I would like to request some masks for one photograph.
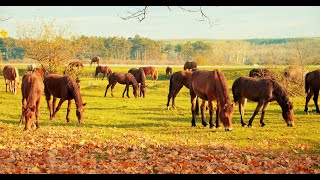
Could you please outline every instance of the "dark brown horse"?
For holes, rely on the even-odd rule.
[[[292,102],[289,99],[288,93],[278,83],[271,79],[260,79],[248,77],[238,77],[234,82],[232,86],[232,91],[234,99],[234,102],[239,104],[239,110],[241,117],[241,122],[242,126],[245,126],[244,119],[244,106],[247,100],[248,99],[255,102],[258,102],[257,106],[252,116],[249,121],[248,127],[252,127],[252,122],[254,118],[258,113],[262,106],[262,112],[260,120],[260,124],[262,127],[266,124],[263,122],[265,113],[269,103],[275,100],[279,104],[282,109],[282,116],[288,126],[293,126],[294,122],[293,115],[294,115]]]
[[[71,68],[75,67],[79,68],[80,67],[84,67],[82,62],[78,61],[74,61],[70,62],[68,66]]]
[[[95,78],[98,79],[99,72],[100,73],[101,73],[103,74],[102,81],[106,75],[108,77],[112,72],[111,68],[107,66],[99,66],[99,64],[96,68],[95,74]]]
[[[54,118],[56,114],[60,109],[62,105],[62,103],[66,100],[68,100],[67,114],[66,117],[67,122],[70,122],[69,113],[71,109],[72,100],[74,100],[76,105],[76,114],[79,123],[82,123],[84,118],[83,113],[84,115],[85,107],[86,103],[82,103],[82,98],[80,93],[79,88],[76,82],[76,79],[71,76],[63,76],[56,74],[50,74],[44,78],[44,82],[45,88],[44,90],[46,98],[47,104],[50,114],[50,119],[54,119]],[[56,100],[57,98],[61,98],[56,108],[55,110],[55,106]],[[53,97],[52,106],[50,102],[51,98],[51,94]]]
[[[31,125],[34,125],[34,115],[36,119],[36,128],[39,128],[40,107],[41,97],[43,93],[44,89],[43,79],[41,77],[34,73],[28,73],[23,76],[22,81],[21,89],[22,95],[22,114],[21,116],[19,125],[23,125],[23,119],[25,119],[25,126],[24,130],[27,130],[31,128]]]
[[[127,93],[127,97],[130,98],[129,95],[129,85],[132,85],[133,89],[133,93],[136,99],[138,96],[138,84],[134,76],[130,73],[116,72],[114,72],[108,77],[109,83],[106,88],[106,90],[104,96],[105,97],[106,97],[107,91],[110,86],[111,86],[111,96],[114,97],[113,93],[113,89],[117,82],[120,84],[125,84],[126,86],[122,95],[123,98],[126,91]]]
[[[146,88],[147,86],[145,80],[146,82],[146,78],[143,68],[140,67],[139,69],[133,68],[132,68],[127,72],[130,73],[135,76],[135,78],[138,84],[138,89],[140,89],[140,98],[142,95],[144,99],[146,95]]]
[[[226,131],[232,131],[232,125],[233,105],[230,101],[228,88],[226,79],[223,73],[219,70],[210,71],[204,70],[197,70],[192,73],[190,77],[190,93],[191,99],[192,121],[192,126],[196,126],[196,98],[198,97],[202,99],[201,110],[202,125],[206,127],[207,123],[204,118],[205,108],[205,101],[208,101],[210,120],[209,119],[210,128],[214,127],[212,114],[214,113],[213,101],[216,100],[217,102],[216,126],[218,127],[219,118],[224,126]]]
[[[100,58],[99,56],[96,56],[92,58],[90,64],[90,68],[94,62],[95,63],[98,65],[96,66],[99,66]]]
[[[150,75],[151,75],[152,81],[155,82],[158,78],[158,71],[155,67],[151,66],[147,66],[149,67],[142,67],[144,71],[145,75],[145,76]]]
[[[307,112],[308,112],[308,103],[310,100],[312,96],[314,96],[313,99],[316,109],[316,112],[319,113],[320,113],[319,107],[318,104],[318,100],[320,85],[320,70],[317,70],[310,72],[306,74],[305,79],[305,92],[307,93],[305,107],[304,111]]]
[[[255,68],[251,70],[250,69],[249,76],[249,77],[258,78],[271,78],[271,73],[268,69],[262,68]]]
[[[166,72],[166,77],[169,78],[170,78],[170,77],[172,74],[172,68],[168,66],[167,65]]]
[[[13,93],[14,94],[16,94],[18,89],[19,81],[19,73],[17,68],[13,66],[9,65],[6,65],[3,69],[3,74],[6,86],[6,92],[8,92],[7,87],[8,85],[9,87],[9,91]]]
[[[196,62],[192,61],[186,61],[184,65],[184,70],[188,70],[197,69],[197,65]]]

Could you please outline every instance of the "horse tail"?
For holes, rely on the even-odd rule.
[[[238,91],[237,86],[239,86],[239,79],[236,79],[233,84],[232,87],[232,92],[234,100],[234,103],[237,103],[239,101],[238,97],[237,93],[238,95]]]
[[[159,70],[155,69],[155,78],[153,79],[158,80],[158,71]]]
[[[310,72],[306,74],[305,79],[305,91],[308,95],[309,89],[310,88],[309,85],[308,80],[307,79],[310,74]]]

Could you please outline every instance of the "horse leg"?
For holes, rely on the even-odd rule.
[[[124,96],[125,92],[127,92],[127,97],[130,98],[128,94],[129,89],[129,85],[127,83],[126,85],[122,95],[122,99]]]
[[[104,79],[105,75],[105,73],[103,73],[102,81]]]
[[[22,112],[19,124],[19,126],[23,124],[24,112],[26,108],[26,100],[24,97],[22,100]]]
[[[168,96],[167,109],[169,110],[170,97],[171,99],[172,97],[172,108],[175,109],[176,109],[175,102],[175,97],[176,97],[178,93],[181,89],[183,86],[184,85],[178,85],[180,86],[175,86],[171,88],[173,89],[169,92]]]
[[[311,90],[307,95],[306,100],[305,107],[304,111],[307,112],[308,112],[308,103],[313,95],[313,91]]]
[[[195,107],[196,109],[196,103],[197,97],[191,89],[190,88],[191,103],[192,119],[192,127],[196,127],[196,112]]]
[[[52,112],[52,106],[50,102],[51,98],[51,95],[47,92],[46,88],[45,90],[46,99],[48,110],[49,108],[50,120],[51,118],[53,113]]]
[[[106,88],[104,96],[105,98],[107,93],[108,88],[112,85],[109,83]]]
[[[214,126],[213,121],[213,117],[212,117],[214,109],[213,106],[213,102],[212,101],[208,101],[209,112],[210,118],[209,122],[210,128],[213,128]]]
[[[253,115],[252,116],[249,121],[248,127],[251,127],[252,126],[252,122],[254,118],[258,113],[261,107],[264,103],[261,99],[258,103],[258,104],[255,110]]]
[[[269,103],[270,102],[266,102],[263,106],[262,108],[262,112],[260,120],[261,127],[264,127],[265,125],[265,123],[263,122],[266,109],[268,107]]]
[[[41,103],[40,97],[39,99],[36,103],[35,113],[36,119],[36,123],[35,124],[37,129],[40,128],[39,122],[40,112],[40,101]]]
[[[53,96],[52,107],[52,116],[55,112],[56,102],[57,98]],[[54,117],[51,117],[52,120]]]
[[[314,94],[313,100],[316,108],[316,112],[319,113],[320,113],[320,112],[319,108],[318,103],[319,89],[314,90],[316,89],[313,90]]]
[[[220,127],[219,118],[219,109],[220,105],[218,101],[217,103],[216,114],[216,128]],[[212,103],[212,111],[214,111],[214,107]],[[209,109],[210,111],[210,106]]]
[[[68,100],[67,114],[66,117],[67,122],[71,121],[70,120],[69,115],[71,108],[72,100]]]
[[[203,100],[202,99],[201,108],[201,114],[202,124],[205,128],[207,126],[207,122],[205,120],[205,110],[206,112],[205,103],[207,101]]]
[[[62,98],[61,97],[57,107],[56,108],[52,116],[52,118],[54,118],[56,114],[60,109],[62,105],[62,103],[66,100]]]
[[[115,86],[115,84],[112,84],[111,89],[111,96],[114,97],[113,90]]]
[[[241,121],[242,126],[246,126],[246,123],[244,121],[244,107],[246,103],[247,99],[245,98],[241,98],[239,101],[239,110]]]

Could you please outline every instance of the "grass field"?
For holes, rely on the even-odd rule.
[[[18,126],[21,113],[21,93],[20,88],[16,95],[6,92],[3,76],[0,77],[0,150],[4,151],[9,148],[16,150],[31,146],[47,138],[60,137],[67,139],[74,139],[78,142],[100,141],[113,140],[120,144],[150,147],[155,144],[168,147],[179,146],[188,148],[205,147],[216,147],[221,146],[245,151],[251,149],[276,152],[285,151],[296,155],[305,154],[317,156],[320,151],[320,115],[314,112],[304,113],[305,97],[290,97],[294,105],[294,127],[287,127],[281,115],[281,107],[274,101],[268,106],[265,118],[266,127],[259,127],[260,112],[256,117],[251,128],[241,126],[238,106],[234,107],[233,121],[233,131],[225,132],[223,127],[213,131],[208,127],[202,127],[200,116],[197,120],[197,127],[191,129],[191,116],[189,90],[183,87],[176,98],[176,109],[166,110],[169,81],[165,76],[165,66],[158,66],[160,77],[154,84],[149,75],[147,79],[147,93],[145,98],[134,98],[130,85],[130,98],[121,98],[125,85],[117,84],[114,89],[114,98],[111,97],[109,89],[106,97],[103,97],[108,80],[93,79],[95,68],[86,66],[82,72],[81,81],[81,92],[83,101],[87,103],[86,107],[84,123],[79,125],[75,113],[75,106],[73,102],[70,114],[71,121],[67,123],[65,118],[67,102],[65,102],[54,120],[50,120],[44,94],[42,97],[40,123],[40,129],[27,131],[23,131],[24,126]],[[231,86],[234,80],[240,76],[247,76],[252,67],[224,67],[220,68],[227,78],[230,95],[232,101]],[[249,101],[245,107],[246,122],[250,118],[257,104]],[[131,67],[109,65],[113,71],[127,72]],[[25,70],[26,65],[16,65],[20,72],[20,82]],[[314,165],[311,172],[318,172],[319,167],[319,163]],[[309,104],[309,111],[315,110],[312,99]],[[173,72],[180,71],[183,67],[174,67]],[[35,138],[33,144],[26,139]],[[198,68],[213,70],[215,67]],[[30,169],[20,172],[33,173]],[[96,153],[95,159],[102,159]],[[158,173],[154,169],[151,173]],[[3,169],[3,173],[9,173]],[[88,170],[82,173],[90,173]],[[207,111],[207,122],[209,115]]]

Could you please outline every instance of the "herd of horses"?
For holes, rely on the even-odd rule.
[[[216,69],[212,71],[197,69],[196,63],[187,61],[184,66],[184,70],[178,71],[172,74],[172,68],[168,66],[166,69],[166,76],[170,79],[167,103],[167,109],[169,110],[170,99],[172,99],[172,108],[175,108],[175,98],[183,86],[189,89],[190,94],[192,118],[191,125],[196,127],[196,116],[201,112],[202,125],[207,127],[208,123],[205,120],[205,113],[208,108],[209,112],[209,122],[210,128],[215,128],[220,127],[220,121],[227,132],[232,130],[232,118],[234,110],[234,105],[231,101],[229,95],[226,78],[221,70]],[[40,68],[38,68],[34,65],[28,65],[26,74],[22,78],[21,90],[22,94],[22,111],[19,126],[25,121],[25,131],[34,126],[39,129],[39,112],[42,93],[45,94],[47,105],[50,115],[50,119],[54,119],[56,114],[60,109],[64,101],[68,101],[66,120],[70,121],[69,114],[71,109],[72,101],[75,100],[76,110],[76,114],[79,123],[83,123],[86,103],[83,103],[77,79],[71,76],[55,74],[47,74]],[[257,68],[251,70],[248,77],[246,76],[239,77],[232,83],[232,89],[233,101],[238,104],[241,121],[241,125],[250,127],[255,117],[262,107],[260,122],[260,126],[265,127],[264,118],[269,102],[276,101],[282,110],[282,116],[288,126],[294,126],[294,120],[293,104],[286,90],[277,83],[268,69]],[[117,83],[125,85],[122,97],[126,94],[129,99],[129,88],[132,84],[134,98],[145,97],[147,88],[146,81],[146,76],[150,75],[153,82],[158,79],[158,70],[152,66],[136,68],[131,68],[127,73],[121,72],[112,72],[111,68],[107,66],[100,66],[98,60],[94,77],[98,79],[98,73],[103,73],[102,81],[106,75],[109,81],[104,94],[105,98],[109,87],[111,87],[111,96],[114,97],[113,93],[113,89]],[[318,105],[318,98],[320,86],[320,70],[316,70],[305,74],[305,90],[307,94],[304,112],[308,112],[308,103],[312,97],[316,107],[316,112],[320,113]],[[7,64],[3,69],[3,74],[6,86],[6,92],[8,86],[11,93],[16,94],[18,89],[19,81],[19,74],[17,68]],[[246,125],[244,117],[244,107],[248,99],[257,103],[256,109]],[[79,61],[69,63],[69,66],[83,67],[83,64]],[[202,101],[199,108],[198,101],[199,97]],[[56,102],[58,97],[60,100],[56,107]],[[215,122],[213,122],[213,116],[215,113]]]

